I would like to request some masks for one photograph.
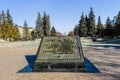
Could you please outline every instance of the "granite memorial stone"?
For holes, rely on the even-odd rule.
[[[82,49],[82,46],[80,41],[80,37],[76,36],[69,36],[67,37],[43,37],[41,41],[37,52],[36,59],[34,63],[33,70],[35,72],[50,71],[50,72],[53,71],[62,71],[62,72],[64,71],[67,72],[65,71],[72,72],[70,71],[75,72],[81,72],[86,71],[85,63],[84,61],[84,57]]]

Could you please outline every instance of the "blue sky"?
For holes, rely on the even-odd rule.
[[[51,25],[51,26],[54,25],[57,31],[64,33],[73,30],[74,26],[79,22],[81,14],[83,13],[88,15],[91,6],[93,8],[95,16],[96,16],[96,20],[97,22],[97,18],[100,14],[102,21],[102,23],[105,23],[105,21],[108,16],[112,19],[114,16],[118,14],[118,11],[120,11],[120,0],[87,0],[0,0],[0,11],[4,10],[5,12],[8,8],[9,9],[11,14],[14,21],[14,23],[16,23],[22,27],[25,19],[30,27],[35,27],[35,24],[38,11],[39,11],[42,16],[44,11],[50,15]]]

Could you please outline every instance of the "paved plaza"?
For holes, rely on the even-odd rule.
[[[34,41],[14,42],[0,42],[0,80],[119,80],[120,78],[120,45],[118,44],[113,44],[113,43],[110,45],[106,45],[106,43],[102,44],[103,43],[97,43],[94,45],[90,43],[84,43],[82,44],[85,58],[86,62],[87,70],[88,68],[88,73],[84,73],[66,72],[40,72],[38,73],[34,72],[34,73],[29,71],[29,68],[28,63],[25,56],[28,55],[36,55],[36,54],[40,40],[36,40]],[[91,64],[98,70],[100,71],[98,72],[94,72],[94,68],[90,66]],[[26,72],[20,72],[20,70],[24,70]],[[90,63],[87,63],[88,62]]]

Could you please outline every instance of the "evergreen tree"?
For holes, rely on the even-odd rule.
[[[13,20],[9,18],[11,18],[9,11],[10,10],[7,10],[7,14],[5,15],[4,11],[2,9],[1,19],[2,17],[1,24],[1,35],[3,39],[7,40],[7,39],[11,40],[12,36],[12,32],[11,34],[12,30],[12,28],[13,24],[9,23],[9,22]]]
[[[43,20],[43,24],[44,34],[46,36],[50,36],[51,35],[50,30],[50,19],[49,15],[46,14],[46,12],[44,12]]]
[[[120,36],[120,11],[117,16],[115,27],[116,36],[118,36],[116,37]]]
[[[5,28],[6,30],[5,25],[5,15],[3,9],[0,17],[0,38],[1,36],[4,40],[5,38],[6,31]]]
[[[51,30],[51,36],[56,36],[56,31],[54,27],[54,25]]]
[[[20,38],[20,34],[17,23],[16,25],[13,26],[13,36],[12,36],[14,40],[19,40]]]
[[[7,10],[6,18],[6,22],[10,25],[13,25],[13,21],[11,16],[9,10]]]
[[[79,36],[79,25],[77,24],[74,29],[74,34],[75,36]]]
[[[6,26],[7,30],[7,39],[8,37],[10,42],[12,38],[13,40],[13,35],[16,35],[14,34],[13,33],[14,28],[13,30],[13,28],[14,24],[13,26],[13,21],[11,16],[9,10],[7,10],[6,18],[6,22],[7,28]]]
[[[2,16],[0,12],[0,38],[1,36],[1,30],[2,20]]]
[[[30,37],[28,26],[27,22],[26,21],[25,19],[23,27],[23,33],[22,31],[23,35],[23,39],[28,40]]]
[[[0,26],[1,28],[2,20],[2,14],[0,12]]]
[[[37,20],[36,21],[36,25],[37,37],[42,37],[43,35],[43,24],[41,16],[39,12],[38,13]]]
[[[113,29],[112,22],[109,17],[106,19],[106,35],[108,38],[112,38],[114,33]]]
[[[86,14],[85,18],[86,22],[87,34],[88,37],[88,31],[89,23],[89,19]]]
[[[1,34],[1,37],[5,40],[7,40],[8,34],[9,36],[8,30],[8,26],[10,25],[3,23],[2,24],[0,28],[1,32],[0,30]]]
[[[17,40],[15,36],[18,34],[19,31],[18,31],[17,27],[14,27],[14,24],[11,16],[9,11],[8,9],[6,15],[2,9],[2,14],[0,16],[0,27],[1,25],[0,30],[0,35],[4,40],[8,40],[8,38],[10,42],[12,40],[10,39],[15,40],[16,39]],[[17,30],[18,32],[16,32]]]
[[[84,16],[83,12],[80,20],[79,23],[79,36],[84,37],[88,36],[87,35],[87,32],[86,21],[84,17]]]
[[[112,24],[115,30],[117,20],[117,16],[114,16],[112,22]]]
[[[95,25],[95,16],[92,8],[91,7],[89,15],[88,28],[88,36],[95,37],[96,30]]]
[[[101,20],[100,15],[98,18],[97,29],[97,33],[96,33],[98,37],[102,37],[103,30],[104,30]]]
[[[6,19],[6,16],[3,10],[2,9],[1,19],[2,17],[1,21],[2,19],[1,23],[5,23]]]

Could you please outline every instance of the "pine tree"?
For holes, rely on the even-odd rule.
[[[79,23],[79,36],[84,37],[88,36],[87,35],[87,32],[86,21],[84,17],[84,16],[83,12],[80,20]]]
[[[18,25],[16,23],[13,27],[13,34],[15,35],[12,36],[14,40],[19,40],[20,38],[20,33],[18,27]]]
[[[1,31],[1,36],[4,40],[8,40],[7,39],[9,33],[8,32],[8,26],[10,25],[3,23],[2,24],[0,28],[2,29],[0,29]]]
[[[109,17],[106,19],[106,34],[107,38],[112,38],[114,33],[113,29],[112,22]]]
[[[56,31],[54,27],[54,25],[51,30],[51,36],[56,36]]]
[[[74,34],[75,36],[79,36],[79,24],[77,24],[74,29]]]
[[[1,32],[1,37],[3,37],[3,39],[7,40],[8,38],[10,42],[13,37],[11,36],[15,35],[13,33],[13,21],[11,16],[9,10],[7,10],[6,16],[3,10],[1,16],[1,22],[0,20],[1,24],[1,30],[0,28]]]
[[[9,25],[13,25],[13,21],[9,11],[9,8],[7,11],[6,17],[6,21]]]
[[[2,20],[1,23],[5,23],[6,19],[6,16],[3,9],[2,12],[1,16]]]
[[[44,12],[43,20],[43,24],[44,34],[46,36],[50,36],[51,35],[50,30],[50,19],[49,15],[46,14],[46,12]]]
[[[98,18],[97,29],[97,33],[96,33],[98,37],[102,37],[103,30],[104,30],[101,20],[100,15]]]
[[[38,13],[37,20],[36,21],[36,25],[37,37],[42,37],[43,35],[43,24],[41,16],[39,12]]]
[[[6,36],[6,32],[5,19],[6,17],[3,10],[2,9],[1,18],[1,23],[0,27],[1,25],[0,30],[0,35],[4,40]]]
[[[10,42],[12,38],[13,40],[13,35],[16,35],[14,34],[13,33],[13,28],[14,24],[13,26],[13,21],[11,16],[9,10],[7,10],[6,17],[6,22],[7,28],[6,26],[7,30],[8,34],[7,32],[7,39],[8,37]]]
[[[115,27],[116,36],[118,36],[116,37],[120,36],[120,11],[117,16]]]
[[[1,36],[1,30],[2,20],[2,16],[0,12],[0,38]]]
[[[18,34],[19,31],[18,31],[17,26],[15,29],[14,24],[12,19],[12,15],[11,17],[10,13],[8,9],[6,15],[2,9],[1,19],[0,17],[1,21],[0,19],[1,26],[0,24],[1,28],[0,26],[0,34],[2,35],[0,35],[3,39],[7,40],[8,38],[10,42],[12,38],[12,40],[15,40],[16,37],[14,36]],[[16,32],[17,30],[18,32]]]
[[[89,19],[86,14],[85,18],[87,31],[87,37],[88,35],[88,31],[89,23]]]
[[[88,29],[88,35],[92,37],[95,37],[96,30],[95,25],[95,17],[92,7],[90,10],[89,16]]]
[[[0,12],[0,26],[1,28],[2,20],[2,14]]]
[[[23,33],[22,31],[23,35],[23,39],[27,40],[31,37],[30,36],[28,28],[28,25],[25,19],[23,27]]]

